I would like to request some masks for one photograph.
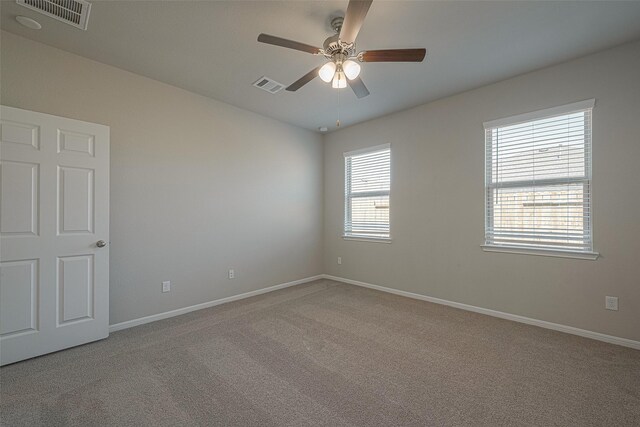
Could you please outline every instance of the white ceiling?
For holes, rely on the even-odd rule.
[[[327,20],[331,14],[346,9],[347,1],[118,1],[93,1],[88,30],[82,31],[22,7],[11,1],[2,1],[2,29],[108,64],[226,102],[230,104],[312,130],[324,125],[335,130],[339,92],[339,114],[343,127],[450,95],[640,38],[640,2],[543,1],[473,2],[445,1],[374,1],[358,38],[357,50],[418,47],[427,47],[427,57],[424,63],[364,63],[361,75],[372,95],[358,100],[350,89],[337,91],[317,78],[296,93],[284,91],[273,95],[250,86],[260,76],[265,75],[288,85],[324,61],[321,57],[256,42],[257,35],[262,32],[318,46],[332,33]],[[43,25],[38,32],[21,26],[15,20],[16,15],[32,16]]]

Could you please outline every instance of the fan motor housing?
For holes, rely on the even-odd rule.
[[[346,56],[350,56],[353,52],[353,45],[347,45],[343,43],[339,40],[339,33],[326,39],[323,44],[323,49],[325,54],[329,56],[333,56],[338,53],[342,53]]]
[[[328,37],[324,42],[323,46],[324,52],[330,55],[331,55],[342,50],[342,48],[339,41],[339,37],[337,33],[336,35]]]

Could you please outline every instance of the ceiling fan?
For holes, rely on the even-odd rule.
[[[341,89],[349,85],[359,99],[369,95],[369,91],[359,76],[361,68],[358,62],[422,62],[426,53],[425,48],[411,49],[396,49],[363,51],[355,54],[355,40],[373,0],[350,0],[344,17],[334,17],[330,24],[337,33],[324,41],[322,48],[262,33],[257,37],[259,42],[283,47],[323,56],[329,61],[324,64],[315,68],[287,87],[286,91],[296,91],[318,76],[325,82],[331,82],[333,88]]]

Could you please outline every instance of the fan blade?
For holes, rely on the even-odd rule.
[[[426,54],[426,49],[422,48],[423,49],[401,49],[379,50],[365,51],[361,53],[362,61],[367,62],[422,62]]]
[[[287,91],[296,91],[308,83],[316,77],[318,76],[318,72],[321,67],[321,66],[315,68],[298,80],[286,88]]]
[[[356,79],[350,80],[347,79],[349,85],[354,92],[356,94],[357,98],[362,98],[367,96],[371,93],[369,91],[359,76]]]
[[[341,41],[348,43],[352,43],[354,42],[363,23],[367,13],[373,0],[350,0],[347,9],[341,30],[339,37]]]
[[[313,54],[320,54],[320,48],[287,39],[282,38],[262,33],[258,37],[258,42],[274,45],[297,50]]]

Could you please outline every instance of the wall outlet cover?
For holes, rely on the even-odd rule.
[[[171,282],[169,281],[163,281],[162,284],[162,291],[163,293],[168,292],[171,290]]]
[[[606,296],[605,299],[605,308],[609,310],[612,310],[617,311],[618,309],[618,297],[610,296]]]

